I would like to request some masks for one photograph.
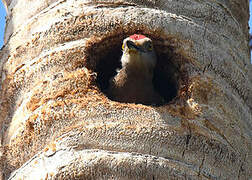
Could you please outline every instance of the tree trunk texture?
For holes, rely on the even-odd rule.
[[[1,135],[1,179],[156,179],[248,179],[252,177],[252,78],[248,40],[248,25],[249,11],[248,0],[144,0],[5,0],[8,12],[5,36],[5,44],[0,53],[1,83],[0,115]],[[123,39],[134,33],[143,34],[152,39],[158,58],[154,80],[158,91],[167,102],[159,106],[149,106],[141,104],[115,102],[106,96],[106,90],[109,80],[120,66],[121,46]]]

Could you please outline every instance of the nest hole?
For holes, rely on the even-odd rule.
[[[156,104],[156,106],[161,106],[167,104],[173,100],[178,94],[179,90],[181,86],[182,72],[182,62],[184,62],[179,54],[174,53],[174,47],[167,45],[167,39],[165,43],[164,39],[158,39],[152,36],[146,35],[152,39],[157,56],[157,63],[154,72],[153,82],[155,90],[165,101],[161,104]],[[88,52],[87,67],[91,70],[97,73],[96,84],[101,91],[110,99],[113,100],[113,97],[109,97],[107,91],[109,84],[109,80],[117,74],[117,70],[122,68],[120,60],[122,53],[121,45],[124,38],[128,37],[128,35],[119,35],[115,37],[110,37],[101,41],[97,42],[93,42],[90,46]],[[155,105],[154,101],[151,105]],[[148,103],[144,105],[149,105]]]

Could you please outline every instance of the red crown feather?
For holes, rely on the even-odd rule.
[[[131,35],[129,38],[134,40],[138,40],[146,38],[146,36],[139,34],[133,34],[135,35]]]

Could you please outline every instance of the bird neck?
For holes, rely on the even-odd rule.
[[[121,59],[123,72],[127,74],[127,76],[130,76],[141,79],[152,79],[153,75],[153,69],[154,67],[152,65],[145,62],[140,55],[141,54],[130,54],[124,53]]]
[[[124,69],[126,74],[129,76],[134,76],[136,78],[142,78],[147,79],[151,78],[152,80],[153,76],[153,68],[151,68],[147,66],[138,66],[135,64],[129,64],[122,69]]]

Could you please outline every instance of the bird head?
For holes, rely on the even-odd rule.
[[[135,34],[133,35],[132,35],[123,40],[123,44],[122,47],[123,51],[123,55],[121,60],[122,64],[123,67],[129,65],[133,65],[138,66],[142,68],[143,67],[151,68],[153,69],[155,67],[156,63],[156,56],[151,39],[143,35],[139,34]]]

